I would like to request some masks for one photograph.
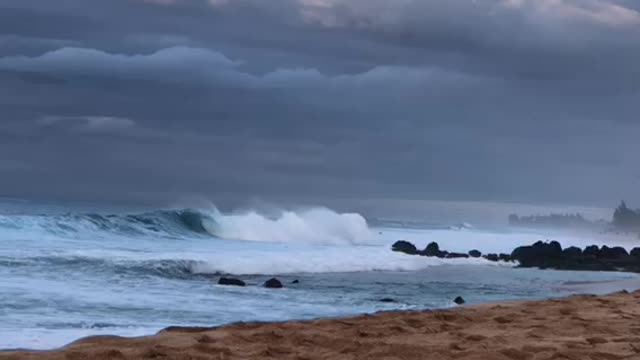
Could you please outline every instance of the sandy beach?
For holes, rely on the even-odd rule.
[[[443,359],[489,360],[598,359],[640,359],[640,290],[633,293],[623,292],[603,296],[583,295],[551,300],[495,303],[445,310],[417,312],[390,312],[348,318],[279,323],[246,323],[216,328],[168,328],[153,336],[130,339],[114,337],[93,337],[80,340],[62,349],[48,352],[9,351],[0,353],[0,360],[47,359],[186,359],[307,359]]]

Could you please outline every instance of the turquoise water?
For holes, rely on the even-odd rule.
[[[632,278],[636,275],[617,273],[560,272],[513,268],[507,264],[496,264],[477,259],[445,260],[411,256],[390,252],[390,245],[399,238],[409,239],[421,245],[436,238],[446,248],[454,251],[475,248],[485,251],[507,251],[519,243],[527,243],[539,235],[486,231],[479,229],[370,229],[359,214],[339,214],[327,209],[309,209],[266,216],[253,212],[221,214],[213,209],[194,211],[175,210],[116,211],[112,209],[56,208],[33,205],[5,204],[0,219],[0,348],[54,348],[86,335],[109,334],[129,336],[150,334],[171,325],[210,326],[240,321],[276,321],[350,315],[384,310],[441,308],[453,306],[452,299],[460,295],[470,303],[499,300],[561,296],[576,292],[568,283],[610,281]],[[233,274],[250,284],[245,288],[216,286],[220,274]],[[260,285],[274,275],[286,283],[283,290],[265,289]],[[381,302],[381,298],[393,298],[395,302]]]

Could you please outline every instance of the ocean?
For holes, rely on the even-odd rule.
[[[372,226],[358,213],[341,213],[325,208],[312,208],[264,213],[249,210],[221,213],[212,206],[195,209],[179,208],[149,209],[90,206],[65,206],[6,200],[0,204],[0,348],[50,349],[63,346],[81,337],[100,334],[135,336],[152,334],[168,326],[214,326],[243,321],[279,321],[344,316],[388,310],[416,310],[453,307],[453,298],[461,295],[470,304],[490,301],[557,297],[585,291],[583,284],[638,279],[636,274],[515,269],[512,264],[488,262],[482,259],[440,259],[412,256],[391,252],[390,247],[396,240],[410,240],[421,248],[436,240],[444,250],[462,252],[477,249],[483,252],[510,252],[514,247],[548,239],[560,240],[566,246],[611,242],[595,233],[590,236],[478,226],[455,221],[427,226],[407,228],[380,225]],[[226,273],[248,282],[245,288],[218,286],[217,280]],[[262,288],[264,281],[275,276],[285,284],[284,290]],[[394,302],[382,302],[388,297]]]

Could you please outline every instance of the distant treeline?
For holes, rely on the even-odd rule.
[[[509,215],[509,224],[513,226],[534,227],[583,227],[607,224],[612,228],[609,230],[631,231],[635,232],[640,230],[640,210],[634,210],[629,208],[623,200],[620,205],[615,209],[611,224],[603,220],[596,222],[585,219],[582,214],[578,213],[572,214],[558,214],[542,215],[520,216],[515,214]]]
[[[557,214],[543,215],[521,216],[515,214],[509,215],[509,224],[515,226],[547,226],[552,227],[585,226],[592,225],[594,223],[584,218],[582,214],[577,213],[575,214]]]
[[[614,212],[612,225],[621,230],[632,231],[640,231],[640,210],[633,210],[629,208],[623,200],[619,206],[618,206]]]

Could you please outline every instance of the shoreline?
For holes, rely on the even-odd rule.
[[[441,310],[413,311],[390,311],[352,317],[271,323],[242,323],[210,328],[169,327],[154,335],[135,338],[125,338],[114,336],[95,336],[78,340],[62,348],[50,351],[0,350],[0,360],[63,359],[258,359],[266,358],[285,359],[428,359],[509,360],[528,360],[564,358],[569,359],[611,359],[640,358],[640,291],[631,292],[623,291],[608,295],[578,295],[558,299],[493,302]],[[640,281],[634,279],[633,285],[639,285]]]

